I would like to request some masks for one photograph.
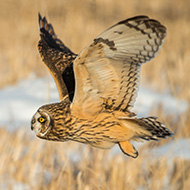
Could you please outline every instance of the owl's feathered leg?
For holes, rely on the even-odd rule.
[[[128,141],[123,141],[125,142],[120,142],[118,143],[120,148],[124,154],[128,154],[127,155],[132,157],[135,158],[138,156],[138,152],[132,144]]]

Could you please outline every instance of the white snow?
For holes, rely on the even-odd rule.
[[[189,138],[187,139],[179,139],[171,141],[168,143],[162,146],[156,147],[158,148],[151,149],[151,154],[152,154],[157,157],[159,156],[160,157],[167,155],[168,160],[170,160],[177,157],[178,158],[190,159],[190,140]],[[147,151],[148,153],[148,150]]]
[[[18,127],[29,126],[24,129],[30,130],[30,125],[31,119],[35,112],[41,105],[53,102],[59,102],[58,92],[56,88],[55,84],[52,78],[48,77],[42,78],[36,78],[33,76],[28,79],[21,82],[14,86],[10,86],[0,90],[0,126],[5,126],[11,129],[15,129]],[[153,108],[162,105],[165,114],[173,114],[177,115],[186,111],[188,107],[187,102],[174,98],[172,95],[167,93],[163,94],[158,93],[144,87],[140,87],[139,91],[138,96],[135,103],[134,111],[138,113],[138,116],[148,116]],[[175,139],[166,144],[159,147],[154,147],[154,149],[147,150],[147,153],[151,153],[154,157],[159,157],[166,156],[172,159],[178,157],[190,159],[190,139]],[[24,184],[15,182],[14,189],[28,189],[28,186]],[[70,160],[76,161],[80,159],[80,154],[77,158],[76,154],[71,151],[70,156]],[[118,146],[116,146],[110,151],[110,155],[116,154],[120,151]],[[47,172],[47,182],[51,179],[51,175]],[[9,185],[6,181],[3,186],[1,185],[0,187],[5,187]],[[136,144],[139,146],[141,144]],[[150,159],[153,157],[149,157]]]
[[[177,115],[186,111],[188,106],[186,101],[185,103],[185,101],[174,98],[171,94],[167,93],[163,93],[163,94],[153,91],[150,89],[145,88],[141,86],[140,87],[136,102],[135,101],[134,109],[137,110],[139,116],[148,116],[153,108],[156,108],[161,105],[163,109],[164,113],[164,114],[169,115],[173,114]]]
[[[52,79],[48,77],[44,78],[38,78],[30,77],[30,78],[22,82],[21,82],[14,86],[7,87],[1,90],[0,91],[0,123],[1,127],[2,125],[14,127],[26,125],[30,126],[30,121],[32,117],[38,108],[39,107],[44,104],[51,102],[59,101],[58,93],[55,85],[53,80]]]
[[[21,82],[14,86],[10,86],[0,90],[0,126],[8,126],[12,128],[23,126],[30,126],[30,122],[32,117],[36,111],[41,105],[46,104],[51,102],[55,102],[59,101],[58,92],[56,88],[55,84],[52,78],[48,77],[42,78],[36,78],[33,76],[28,79]],[[166,114],[178,114],[186,111],[187,107],[187,102],[180,100],[178,100],[169,94],[160,94],[144,87],[140,87],[137,99],[136,100],[134,109],[138,114],[138,116],[149,116],[150,112],[153,107],[158,107],[161,103]]]

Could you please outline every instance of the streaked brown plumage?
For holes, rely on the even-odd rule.
[[[38,137],[49,140],[62,141],[71,140],[88,144],[100,148],[109,148],[116,144],[118,144],[124,153],[135,158],[139,155],[131,143],[132,139],[137,141],[141,139],[150,140],[158,140],[158,138],[164,138],[173,134],[166,128],[164,124],[158,121],[156,117],[137,118],[135,113],[131,112],[136,97],[139,84],[140,68],[142,63],[144,63],[155,57],[156,54],[161,46],[166,35],[166,28],[157,21],[144,16],[138,16],[120,22],[109,28],[92,41],[90,45],[81,52],[78,56],[70,51],[55,36],[52,26],[47,23],[46,19],[39,17],[41,39],[39,43],[39,51],[43,60],[54,78],[57,85],[60,96],[60,102],[42,106],[38,110],[33,117],[31,127],[36,133]],[[67,80],[65,80],[61,77],[68,68],[74,69],[75,86],[69,79],[72,77],[73,73],[69,72]],[[72,89],[74,92],[74,98],[67,95],[72,90],[68,90],[69,82],[73,85]],[[46,40],[51,39],[52,41]]]
[[[57,38],[57,37],[51,24],[48,23],[45,17],[41,18],[41,16],[39,13],[39,24],[40,36],[40,40],[38,43],[38,49],[43,62],[44,62],[48,69],[54,79],[58,89],[59,95],[61,100],[67,95],[69,95],[70,100],[72,101],[74,94],[74,89],[75,83],[74,79],[73,66],[73,62],[77,55],[75,54],[63,44],[61,40]]]

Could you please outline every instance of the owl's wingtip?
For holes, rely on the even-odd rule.
[[[41,16],[40,12],[38,12],[38,16],[39,22],[41,20]]]

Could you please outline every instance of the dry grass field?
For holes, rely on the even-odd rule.
[[[40,1],[36,0],[31,1],[21,0],[16,1],[12,0],[0,0],[0,25],[1,29],[0,42],[0,88],[10,85],[14,85],[19,81],[24,80],[32,74],[38,77],[48,75],[48,72],[42,63],[37,52],[38,30],[38,12],[46,16],[48,20],[52,23],[57,34],[68,47],[76,53],[78,53],[91,42],[91,40],[108,27],[123,19],[138,15],[147,15],[158,20],[167,27],[167,37],[158,57],[143,66],[141,75],[142,77],[141,84],[148,86],[159,92],[169,92],[176,98],[184,99],[189,105],[190,99],[190,84],[189,80],[190,66],[190,24],[189,20],[190,16],[190,0],[163,0],[155,1],[145,0],[141,1],[135,0],[131,1],[127,0],[79,0],[44,0]],[[177,140],[182,138],[186,139],[190,137],[190,110],[180,115],[170,115],[165,118],[162,107],[152,109],[152,114],[160,117],[163,122],[167,124],[168,128],[175,132],[175,136],[169,139],[158,142],[148,142],[139,148],[139,157],[135,159],[130,158],[119,152],[115,154],[107,150],[100,150],[76,143],[57,143],[44,141],[36,138],[30,130],[30,126],[22,126],[13,132],[9,132],[6,126],[1,126],[0,131],[0,189],[21,189],[48,190],[61,189],[94,190],[98,189],[105,190],[136,190],[158,190],[162,189],[185,190],[190,188],[190,160],[182,156],[180,150],[178,156],[172,157],[151,154],[151,150],[172,141],[183,150],[183,146],[177,144]]]

